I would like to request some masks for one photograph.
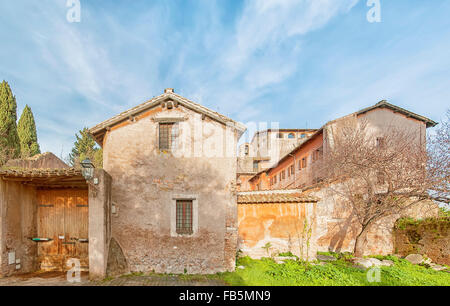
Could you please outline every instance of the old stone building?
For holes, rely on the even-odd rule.
[[[362,124],[367,125],[366,130],[374,139],[381,140],[393,129],[409,132],[411,142],[415,142],[422,146],[426,146],[426,128],[437,125],[434,121],[384,101],[382,101],[374,105],[338,119],[328,122],[291,151],[282,156],[278,162],[252,176],[247,176],[248,184],[241,184],[241,191],[245,192],[245,187],[255,192],[259,190],[279,192],[279,190],[296,189],[305,197],[312,197],[317,198],[316,223],[316,236],[313,240],[319,251],[352,251],[360,226],[354,218],[351,207],[346,204],[344,199],[331,190],[336,188],[316,184],[322,175],[315,167],[325,154],[333,150],[333,139],[339,134],[342,127],[347,126],[355,128]],[[374,226],[368,235],[368,242],[365,249],[365,254],[388,254],[394,251],[392,232],[395,221],[402,215],[393,215],[383,219]],[[404,212],[403,216],[419,218],[437,216],[437,204],[425,202],[415,208]],[[283,247],[281,251],[287,251]]]
[[[103,169],[86,168],[81,170],[70,168],[52,154],[40,155],[32,159],[11,161],[0,172],[0,277],[40,270],[65,271],[72,268],[72,260],[76,259],[80,270],[89,270],[91,279],[128,272],[195,273],[211,273],[234,270],[237,250],[256,258],[283,252],[291,252],[305,259],[314,259],[318,251],[352,251],[358,229],[342,199],[330,194],[328,189],[314,184],[318,178],[313,165],[333,148],[333,139],[342,123],[355,124],[363,120],[368,122],[371,133],[380,136],[391,126],[412,130],[416,136],[413,140],[425,145],[426,128],[437,124],[431,120],[383,101],[373,106],[327,123],[319,130],[268,130],[255,136],[251,144],[244,143],[237,151],[238,141],[247,128],[243,125],[177,94],[171,89],[166,89],[164,93],[92,127],[89,131],[103,150]],[[367,254],[385,254],[393,252],[392,231],[394,222],[401,216],[393,215],[376,225],[368,235]],[[433,216],[436,212],[435,205],[429,203],[406,213],[418,217]]]
[[[212,273],[233,269],[237,242],[237,207],[235,190],[236,180],[236,149],[237,141],[245,130],[243,125],[178,95],[171,89],[166,89],[163,94],[95,126],[89,130],[102,147],[104,168],[112,176],[112,200],[115,212],[112,218],[112,235],[122,249],[131,271],[149,271],[179,273]]]
[[[302,188],[307,187],[313,184],[318,175],[314,170],[314,163],[322,158],[323,154],[327,154],[327,150],[332,150],[333,134],[339,133],[340,126],[347,125],[356,127],[363,122],[367,125],[367,132],[381,138],[392,129],[396,128],[407,131],[411,131],[411,135],[415,135],[410,141],[417,141],[424,145],[426,144],[426,128],[437,125],[434,121],[384,101],[381,101],[374,105],[343,117],[328,122],[309,136],[306,140],[297,145],[294,149],[280,156],[280,159],[269,167],[260,171],[249,179],[249,184],[250,190],[262,190],[296,188]],[[242,187],[241,191],[246,191]]]
[[[244,143],[239,146],[238,157],[238,166],[237,170],[238,186],[240,190],[250,190],[251,186],[249,179],[259,172],[266,170],[276,164],[284,156],[290,152],[299,145],[304,142],[317,131],[314,129],[273,129],[273,128],[255,132],[250,143]]]

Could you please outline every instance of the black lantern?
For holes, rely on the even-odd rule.
[[[82,170],[82,174],[85,179],[88,180],[92,179],[94,175],[94,166],[90,159],[86,159],[81,162]]]

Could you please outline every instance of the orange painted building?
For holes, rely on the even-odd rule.
[[[249,180],[251,190],[289,189],[302,187],[312,183],[316,177],[316,176],[313,170],[314,163],[323,156],[323,129],[320,129],[307,140],[296,148],[291,152],[282,157],[278,163],[270,168],[257,174]]]

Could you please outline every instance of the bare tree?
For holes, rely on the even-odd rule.
[[[448,205],[449,201],[450,179],[450,109],[448,109],[446,113],[446,120],[440,124],[435,134],[430,136],[428,139],[428,179],[430,187],[430,193],[433,197],[435,199]]]
[[[434,183],[438,182],[433,173],[433,179],[428,175],[427,170],[428,155],[426,150],[425,137],[420,137],[416,131],[391,127],[384,129],[383,133],[372,131],[366,122],[352,123],[341,125],[338,131],[332,133],[332,141],[328,144],[327,151],[321,163],[321,175],[332,190],[347,200],[357,221],[361,225],[359,234],[357,235],[354,250],[355,256],[362,256],[367,233],[373,224],[385,217],[402,213],[422,201],[436,198],[437,193],[430,195],[429,191]],[[439,200],[443,201],[445,192],[439,194]]]

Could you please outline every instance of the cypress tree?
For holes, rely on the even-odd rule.
[[[7,161],[8,159],[17,158],[20,156],[20,143],[17,128],[17,107],[16,100],[9,85],[5,80],[0,85],[0,165]]]
[[[24,158],[31,157],[35,155],[40,153],[40,150],[37,138],[36,126],[33,114],[31,108],[27,105],[26,105],[19,120],[17,129],[20,141],[21,157]]]
[[[102,167],[102,150],[96,146],[95,141],[89,133],[88,128],[85,127],[81,130],[76,135],[76,140],[73,147],[72,151],[69,155],[70,163],[72,166],[77,168],[80,166],[80,162],[87,158],[89,158],[93,163],[95,167],[100,168]]]

